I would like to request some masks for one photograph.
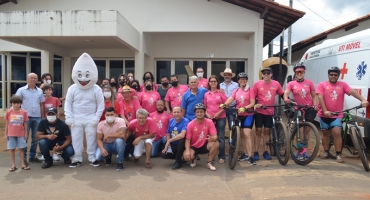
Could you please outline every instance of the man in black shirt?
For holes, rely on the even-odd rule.
[[[63,152],[61,156],[64,160],[64,164],[70,164],[71,162],[70,157],[74,156],[74,151],[71,142],[71,135],[69,127],[65,123],[65,122],[57,118],[57,109],[53,108],[48,108],[46,112],[47,116],[46,118],[41,120],[38,127],[37,138],[39,141],[39,145],[41,152],[45,158],[45,162],[42,166],[43,170],[52,166],[53,166],[53,160],[50,154],[50,150],[54,150],[55,152],[59,151]]]

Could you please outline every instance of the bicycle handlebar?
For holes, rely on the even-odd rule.
[[[261,109],[274,108],[285,106],[287,104],[282,104],[280,105],[266,106],[261,106]]]
[[[224,110],[229,109],[235,111],[237,111],[241,108],[232,108],[224,106],[226,107],[220,109],[226,109]],[[255,113],[255,111],[253,110],[247,109],[249,110],[245,110],[244,112],[251,113]]]
[[[355,110],[362,108],[362,105],[358,105],[360,106],[357,106],[347,109],[341,111],[331,112],[331,115],[334,116],[338,116],[340,112],[341,113],[346,113],[350,111],[351,110],[357,109]]]

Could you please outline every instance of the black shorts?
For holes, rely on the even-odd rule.
[[[240,121],[240,128],[248,128],[252,129],[254,124],[254,115],[249,115],[247,116],[238,116],[238,118]]]
[[[195,155],[203,154],[205,154],[209,153],[209,149],[208,151],[207,146],[208,142],[206,142],[202,147],[198,148],[192,147],[192,146],[190,147],[193,151],[194,149]]]
[[[258,113],[254,115],[255,117],[255,124],[256,128],[261,128],[263,127],[268,128],[272,128],[273,122],[272,118],[273,116],[261,114],[259,113]]]
[[[313,123],[315,118],[317,114],[317,111],[312,108],[307,108],[305,111],[305,121],[311,122]]]

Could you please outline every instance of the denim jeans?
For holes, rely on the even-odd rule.
[[[228,122],[229,130],[231,131],[232,126],[231,125],[234,119],[235,115],[235,111],[230,109],[226,109],[226,115]]]
[[[216,127],[218,139],[220,145],[219,147],[219,151],[218,158],[221,159],[225,160],[225,138],[224,138],[226,122],[226,118],[219,118],[216,122]]]
[[[151,157],[155,157],[159,154],[158,153],[159,148],[163,148],[161,150],[164,148],[167,141],[166,138],[166,136],[163,137],[157,141],[155,142],[153,142],[152,147]]]
[[[117,163],[123,163],[124,154],[125,150],[125,141],[121,138],[116,138],[116,140],[112,143],[104,143],[104,148],[107,152],[109,157],[111,157],[112,154],[118,154]],[[99,147],[96,149],[95,156],[96,160],[100,161],[104,159],[103,158],[100,148]]]
[[[58,140],[41,139],[39,143],[39,147],[41,152],[45,159],[45,162],[48,163],[52,163],[53,161],[51,156],[50,155],[50,150],[52,150],[54,146],[58,143],[59,146],[61,146],[64,144],[65,140],[61,140],[57,141]],[[74,150],[71,144],[70,144],[62,150],[62,152],[61,157],[66,161],[70,160],[70,156],[71,158],[74,154]]]
[[[27,123],[28,130],[27,130],[29,134],[28,137],[32,139],[30,149],[30,156],[28,157],[32,158],[36,156],[37,142],[37,131],[39,123],[41,120],[41,118],[39,117],[29,117],[29,121]],[[25,160],[27,160],[27,146],[26,148],[25,146],[24,151]],[[31,132],[30,130],[31,128]]]

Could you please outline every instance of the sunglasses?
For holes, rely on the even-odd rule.
[[[272,73],[270,72],[262,72],[263,75],[270,75]]]
[[[296,71],[295,74],[299,75],[304,74],[305,74],[305,71]]]
[[[340,76],[338,75],[340,74],[329,74],[329,76],[336,77]]]

